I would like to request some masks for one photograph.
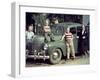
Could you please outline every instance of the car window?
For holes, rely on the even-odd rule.
[[[77,35],[80,36],[81,36],[82,32],[82,28],[83,27],[79,26],[77,28]]]
[[[72,34],[76,34],[76,30],[77,32],[76,27],[72,27],[71,29],[70,27],[70,31]]]
[[[80,33],[82,31],[82,27],[78,26],[77,29],[77,33]]]
[[[54,35],[63,35],[63,30],[64,32],[63,26],[55,26],[51,27],[51,30]]]

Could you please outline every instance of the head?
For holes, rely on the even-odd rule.
[[[67,28],[66,31],[68,34],[70,32],[70,28]]]
[[[58,24],[59,23],[57,18],[54,22],[56,24]]]
[[[45,25],[48,26],[49,24],[49,19],[46,19],[45,21]]]
[[[58,24],[59,22],[57,17],[52,19],[54,19],[54,24]]]
[[[28,31],[33,31],[33,25],[29,25],[28,27]]]

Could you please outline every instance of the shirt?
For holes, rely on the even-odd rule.
[[[26,39],[32,39],[34,37],[34,33],[31,31],[32,32],[26,31]]]
[[[68,43],[69,42],[73,39],[73,37],[72,33],[65,33],[65,39]]]

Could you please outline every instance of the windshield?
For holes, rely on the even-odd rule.
[[[51,31],[53,34],[54,35],[63,35],[64,31],[63,26],[50,26],[51,30]],[[43,36],[44,32],[43,28],[41,27],[36,27],[36,31],[35,34],[38,35]]]
[[[51,26],[51,31],[53,34],[54,35],[63,35],[64,31],[64,30],[63,26]]]
[[[70,27],[70,31],[72,34],[76,34],[76,27],[72,27],[71,29]]]

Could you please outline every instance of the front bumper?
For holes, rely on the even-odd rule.
[[[43,50],[39,52],[36,50],[35,50],[31,53],[33,54],[28,54],[26,55],[26,59],[29,58],[34,58],[35,60],[38,59],[43,59],[44,60],[49,59],[49,56],[47,55],[46,54],[47,51]]]

